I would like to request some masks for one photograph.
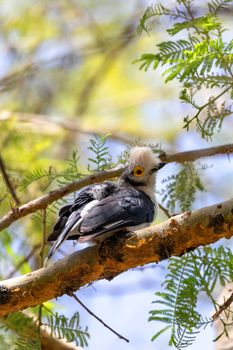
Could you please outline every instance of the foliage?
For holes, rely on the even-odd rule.
[[[2,330],[5,333],[3,334],[0,333],[0,339],[1,349],[4,350],[9,350],[11,344],[10,339],[11,338],[12,340],[12,334],[8,336],[10,337],[8,338],[5,332],[5,330]],[[1,332],[1,328],[0,331]]]
[[[79,152],[75,150],[66,162],[66,168],[62,171],[57,170],[54,166],[47,169],[38,168],[26,173],[19,182],[20,190],[24,191],[33,186],[38,186],[45,190],[50,186],[63,186],[71,181],[76,180],[85,175],[79,163]],[[29,317],[20,312],[9,315],[0,329],[7,331],[5,338],[0,332],[0,336],[3,337],[2,346],[7,346],[8,333],[11,331],[19,335],[12,338],[10,344],[15,346],[14,350],[31,349],[41,349],[41,344],[39,334],[33,317]],[[48,326],[51,331],[51,336],[59,338],[64,338],[69,342],[74,342],[79,346],[83,347],[88,345],[87,339],[90,338],[87,327],[83,330],[80,324],[79,314],[76,312],[69,320],[66,316],[51,312],[47,318],[47,322],[41,324]],[[89,148],[93,153],[93,157],[89,161],[97,166],[97,170],[103,170],[112,166],[107,162],[111,160],[108,150],[106,146],[107,136],[95,136],[89,140],[91,144]],[[13,263],[17,266],[21,261],[25,260],[23,267],[27,262],[22,254],[15,254],[12,248],[12,237],[7,231],[1,237],[1,251],[2,249],[1,259],[3,263],[3,268],[1,274],[6,268],[4,265],[6,260],[12,259]],[[53,213],[58,211],[59,205],[64,204],[65,198],[54,203],[47,211],[47,225],[49,224],[50,218]],[[41,225],[42,218],[40,211],[34,215],[36,226]],[[87,167],[90,171],[90,166]]]
[[[1,1],[0,8],[3,15],[1,23],[2,67],[0,80],[1,102],[0,120],[1,124],[0,149],[10,178],[22,204],[41,196],[46,192],[80,178],[89,172],[106,169],[113,165],[109,153],[108,146],[119,150],[117,142],[124,140],[126,131],[130,136],[150,139],[154,138],[156,125],[145,121],[141,112],[153,92],[141,80],[142,76],[129,62],[138,54],[136,50],[142,50],[142,41],[129,45],[135,37],[131,18],[138,19],[132,12],[131,6],[126,6],[122,0],[116,10],[115,2],[64,2],[36,2],[33,7],[30,0],[19,1],[13,0],[11,6]],[[156,51],[142,56],[139,64],[145,69],[152,67],[164,69],[165,79],[179,81],[182,86],[180,94],[181,101],[190,105],[198,112],[183,119],[188,130],[194,120],[202,136],[209,138],[222,127],[225,118],[231,115],[230,99],[222,100],[232,92],[232,42],[226,42],[224,29],[218,16],[220,10],[227,7],[232,1],[216,0],[209,1],[207,11],[195,7],[195,2],[178,0],[174,9],[168,8],[167,3],[150,6],[141,21],[140,31],[149,31],[154,19],[164,16],[175,24],[168,28],[169,40],[160,42]],[[38,268],[39,248],[27,259],[28,254],[41,241],[42,215],[37,212],[35,221],[28,216],[7,228],[0,236],[1,277],[5,278],[12,273],[24,273]],[[191,164],[185,164],[177,175],[172,176],[164,182],[164,201],[170,210],[188,210],[203,186],[197,168]],[[33,331],[33,318],[27,319],[18,313],[1,320],[0,339],[1,349],[35,349],[41,347],[37,327]],[[88,337],[85,328],[78,336],[69,319],[62,315],[52,314],[47,319],[43,310],[42,322],[54,327],[54,336],[64,335],[69,339],[75,338],[77,343],[84,344]],[[198,327],[195,317],[196,305],[195,289],[190,299],[193,306],[191,327],[181,322],[181,332],[185,330],[184,338],[180,338],[178,325],[174,325],[174,339],[188,340]],[[2,216],[12,209],[13,204],[10,194],[1,176],[0,181],[0,211]],[[67,199],[62,199],[47,208],[46,229],[47,234],[55,220],[55,213]],[[110,138],[93,136],[89,151],[85,145],[91,132],[107,133],[111,130],[113,134]],[[158,138],[172,141],[172,146],[177,139],[174,129],[167,130]],[[205,90],[212,91],[204,103],[198,98]],[[125,163],[127,151],[118,161]],[[138,1],[135,13],[142,12]],[[82,160],[88,162],[88,169],[82,165]],[[79,319],[74,314],[74,325]],[[185,263],[181,268],[187,273]],[[128,46],[129,58],[127,51],[120,55]],[[188,263],[192,256],[189,252]]]
[[[109,135],[105,135],[101,136],[99,135],[95,135],[93,139],[92,137],[90,140],[91,145],[87,148],[93,153],[93,156],[88,158],[89,162],[93,164],[94,164],[95,168],[94,167],[93,171],[99,171],[107,169],[111,167],[112,165],[112,159],[110,155],[108,147],[106,146],[106,142]],[[91,166],[89,165],[88,167],[90,171]]]
[[[4,329],[7,333],[5,334],[7,339],[9,332],[13,332],[13,334],[17,334],[16,338],[11,336],[11,342],[12,346],[14,346],[13,350],[21,350],[25,349],[32,350],[41,350],[41,345],[40,338],[36,327],[35,322],[32,317],[27,317],[24,313],[20,312],[16,312],[9,315],[2,321],[2,325],[0,325],[0,329]]]
[[[146,71],[151,67],[155,69],[161,68],[166,83],[175,80],[181,84],[180,98],[181,102],[188,104],[194,109],[193,115],[187,115],[184,119],[184,128],[189,130],[191,123],[195,121],[197,131],[203,138],[210,139],[216,131],[220,131],[225,118],[232,115],[233,75],[232,69],[233,61],[233,40],[226,41],[225,30],[220,20],[219,11],[233,3],[229,0],[212,0],[207,3],[207,9],[198,9],[193,0],[177,0],[173,9],[169,8],[162,4],[158,4],[149,6],[141,19],[137,30],[140,35],[144,31],[149,33],[153,24],[152,20],[164,16],[169,18],[167,33],[171,39],[157,44],[157,52],[143,54],[136,62],[140,64],[140,68]],[[217,249],[209,247],[187,253],[183,256],[170,259],[168,267],[168,273],[162,286],[164,290],[156,293],[155,309],[151,310],[149,321],[163,321],[166,325],[153,335],[152,341],[165,332],[170,331],[169,345],[181,349],[190,345],[195,341],[198,332],[214,321],[201,313],[197,306],[200,293],[205,294],[216,310],[217,308],[214,292],[218,283],[223,286],[233,278],[232,271],[233,255],[230,250],[221,247]],[[193,163],[184,163],[178,174],[170,176],[162,182],[166,185],[162,191],[163,201],[171,211],[178,209],[182,211],[191,209],[194,201],[197,190],[203,191],[203,185]],[[216,339],[228,334],[225,326],[223,331]],[[207,101],[202,102],[207,91],[208,93]]]
[[[233,52],[233,39],[225,43],[224,38],[225,30],[218,16],[218,12],[232,3],[232,0],[213,0],[208,3],[208,12],[202,13],[194,7],[194,0],[177,0],[177,5],[172,10],[161,4],[153,5],[149,6],[143,16],[138,27],[138,34],[143,31],[150,32],[149,24],[151,20],[156,17],[166,16],[170,18],[175,22],[167,31],[171,38],[185,32],[187,39],[169,40],[157,44],[158,52],[143,54],[140,59],[134,61],[140,64],[140,69],[148,70],[151,65],[155,70],[160,66],[165,66],[162,74],[166,76],[165,83],[175,79],[181,83],[182,89],[180,96],[181,101],[190,104],[196,110],[192,116],[187,115],[184,119],[184,127],[188,130],[192,122],[196,121],[196,130],[204,138],[208,139],[212,137],[215,131],[221,128],[223,120],[228,116],[232,115],[231,105],[233,90],[232,78]],[[201,105],[198,101],[206,89],[212,94],[213,88],[217,91],[215,95],[210,95],[208,101]],[[222,95],[227,96],[222,103]]]
[[[168,273],[163,284],[163,291],[155,294],[157,298],[154,302],[157,308],[150,311],[149,321],[162,321],[167,325],[152,337],[153,341],[160,335],[168,330],[171,332],[169,345],[173,345],[178,349],[182,349],[192,344],[201,328],[212,324],[213,320],[201,314],[197,306],[197,302],[199,294],[205,295],[213,305],[213,309],[217,309],[217,304],[215,300],[214,293],[219,282],[222,286],[233,280],[233,255],[230,249],[221,247],[217,248],[206,247],[188,253],[181,257],[177,257],[171,258],[168,268]]]
[[[55,180],[57,186],[62,186],[80,178],[85,174],[81,172],[79,162],[80,158],[77,150],[73,150],[72,155],[66,162],[66,168],[61,172],[57,171],[55,168],[49,167],[49,169],[43,169],[39,168],[25,174],[20,184],[21,190],[25,190],[29,186],[34,183],[42,179],[45,181],[44,184],[43,191],[46,190]],[[109,135],[94,135],[94,137],[89,139],[91,145],[87,148],[93,153],[93,157],[88,158],[89,162],[95,165],[94,171],[98,171],[108,169],[112,166],[110,153],[106,144]],[[91,167],[89,163],[88,170],[91,171]]]
[[[87,326],[84,331],[80,325],[80,320],[79,313],[77,312],[69,319],[63,315],[60,315],[57,313],[51,315],[51,313],[47,318],[47,323],[43,325],[45,325],[49,326],[51,330],[51,336],[54,336],[58,338],[64,338],[69,342],[75,342],[77,346],[79,346],[83,347],[88,345],[87,339],[90,338]]]
[[[6,345],[5,349],[9,343],[14,346],[13,350],[41,350],[41,341],[35,315],[31,317],[21,312],[16,312],[9,315],[1,322],[0,331],[4,331],[6,334],[0,334],[2,339],[1,346],[2,350],[5,343]],[[75,342],[77,346],[84,347],[88,345],[87,339],[90,338],[87,327],[83,331],[80,325],[80,320],[78,312],[77,312],[69,319],[63,315],[55,314],[50,311],[47,317],[47,322],[42,322],[42,326],[46,326],[46,330],[51,336],[59,339],[61,338],[66,339],[67,342]]]
[[[185,211],[190,209],[195,198],[196,190],[203,191],[204,188],[199,175],[192,162],[187,162],[182,165],[180,172],[176,175],[172,175],[162,181],[165,185],[161,192],[163,197],[161,201],[166,202],[166,205],[173,213],[178,207],[181,211]]]
[[[78,152],[77,150],[73,150],[71,158],[67,160],[67,164],[66,168],[63,172],[59,172],[51,167],[50,166],[48,170],[39,168],[25,174],[20,184],[20,187],[22,191],[24,190],[33,183],[38,181],[42,179],[46,180],[45,187],[43,187],[43,190],[47,189],[52,183],[55,179],[57,183],[57,185],[61,186],[73,180],[78,180],[81,176],[78,166],[79,159]]]

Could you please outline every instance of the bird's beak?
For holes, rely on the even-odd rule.
[[[162,162],[158,164],[151,170],[151,173],[155,172],[159,170],[167,164],[168,163]]]
[[[167,163],[163,162],[161,162],[160,164],[159,162],[158,169],[159,170],[164,167]]]

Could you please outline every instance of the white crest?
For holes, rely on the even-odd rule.
[[[155,155],[150,147],[140,147],[136,146],[130,150],[129,161],[130,164],[140,165],[146,169],[152,169],[153,167],[161,162],[161,160],[157,157]]]

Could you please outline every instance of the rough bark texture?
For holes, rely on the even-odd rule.
[[[94,183],[101,182],[108,179],[120,176],[124,169],[124,166],[118,168],[100,172],[86,177],[80,180],[74,181],[65,186],[59,188],[55,190],[51,191],[45,195],[38,198],[10,211],[4,216],[0,220],[0,231],[9,226],[14,222],[21,218],[26,216],[39,210],[47,208],[50,204],[59,199],[75,191],[79,190],[83,187]],[[169,155],[164,152],[160,155],[160,159],[165,162],[180,162],[193,161],[203,157],[211,156],[219,154],[228,154],[233,152],[233,144],[227,144],[225,145],[203,149],[177,153]]]
[[[46,267],[22,276],[0,282],[0,317],[15,311],[39,304],[45,301],[62,295],[70,290],[74,291],[87,284],[101,279],[111,279],[122,272],[140,265],[144,265],[153,262],[158,262],[173,255],[182,255],[187,251],[201,245],[206,245],[216,241],[223,237],[230,238],[233,234],[233,199],[223,203],[214,205],[191,212],[186,212],[176,216],[160,224],[139,231],[129,237],[119,233],[114,237],[109,238],[100,245],[91,247],[75,253]]]

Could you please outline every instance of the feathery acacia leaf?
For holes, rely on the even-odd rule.
[[[149,321],[161,321],[167,325],[153,336],[152,341],[166,331],[170,331],[170,337],[169,344],[174,346],[178,349],[182,349],[192,344],[195,340],[201,328],[205,328],[213,323],[213,320],[201,314],[197,306],[198,297],[200,292],[204,293],[212,304],[214,309],[217,305],[214,298],[215,288],[219,282],[223,287],[227,283],[233,279],[233,255],[230,249],[222,247],[216,248],[206,247],[202,249],[198,249],[194,252],[188,253],[181,257],[171,258],[168,268],[168,273],[162,285],[163,291],[155,294],[157,298],[154,302],[156,305],[156,309],[150,311]]]
[[[95,168],[94,167],[93,171],[98,171],[108,169],[112,166],[112,159],[107,146],[106,145],[107,139],[109,135],[102,135],[104,136],[99,135],[95,135],[93,139],[92,137],[90,140],[91,145],[87,148],[93,153],[93,157],[89,157],[88,159],[91,164],[94,164]],[[87,169],[92,170],[89,168],[91,168],[90,164],[89,164]]]
[[[88,328],[86,327],[84,331],[80,325],[80,320],[79,313],[77,312],[69,319],[63,315],[59,315],[58,313],[52,314],[50,314],[47,318],[47,323],[43,325],[45,325],[49,326],[51,330],[51,336],[54,336],[58,338],[64,338],[69,342],[75,342],[77,346],[79,346],[83,347],[88,345],[88,341],[87,341],[90,337],[88,332]]]
[[[231,4],[233,0],[213,0],[208,3],[209,12],[197,17],[194,10],[194,2],[185,0],[177,0],[177,5],[172,9],[168,9],[161,4],[149,6],[141,20],[137,30],[141,33],[142,30],[149,31],[148,22],[154,17],[167,16],[175,21],[167,30],[168,33],[172,38],[182,31],[187,34],[187,39],[169,40],[157,44],[157,52],[152,52],[148,54],[144,54],[138,59],[133,62],[139,63],[139,68],[146,71],[151,67],[156,70],[159,66],[166,66],[162,74],[165,78],[166,83],[175,79],[179,81],[182,85],[182,89],[190,90],[189,95],[194,86],[197,86],[196,94],[200,94],[203,87],[210,89],[214,87],[222,88],[227,86],[229,93],[226,98],[232,100],[233,90],[232,76],[233,54],[233,39],[228,42],[224,42],[223,37],[224,29],[217,13]],[[197,107],[197,103],[190,103],[196,111],[192,117],[187,116],[184,120],[184,127],[188,130],[191,123],[196,121],[196,130],[204,138],[209,139],[217,129],[216,124],[220,130],[225,116],[229,115],[229,109],[221,109],[222,114],[217,117],[207,112],[208,116],[202,120],[199,115],[202,110],[209,108],[213,104],[210,100],[209,102]],[[214,102],[220,100],[221,94],[214,96]],[[187,98],[186,103],[191,102]]]
[[[185,211],[191,209],[191,206],[195,198],[195,194],[197,190],[202,191],[204,190],[204,188],[199,175],[192,162],[187,162],[182,165],[182,168],[178,174],[170,176],[166,179],[162,180],[165,186],[161,193],[163,197],[161,201],[166,202],[166,205],[171,212],[174,212],[178,205],[181,211]]]

